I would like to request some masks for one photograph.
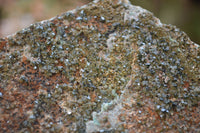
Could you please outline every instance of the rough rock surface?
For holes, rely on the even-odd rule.
[[[0,132],[27,132],[86,132],[90,133],[95,132],[140,132],[200,132],[200,110],[199,106],[200,84],[200,47],[189,39],[187,35],[174,26],[163,24],[151,13],[139,7],[132,5],[125,1],[112,0],[102,0],[92,2],[87,5],[72,11],[67,12],[54,18],[34,24],[8,37],[0,39]]]

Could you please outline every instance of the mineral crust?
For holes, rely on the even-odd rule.
[[[200,95],[200,46],[190,40],[185,33],[174,26],[161,23],[152,13],[140,7],[132,5],[128,1],[108,0],[97,0],[84,6],[57,16],[51,19],[36,23],[10,36],[0,39],[0,132],[5,133],[22,133],[41,132],[48,133],[52,132],[89,133],[95,133],[99,132],[110,133],[118,132],[122,133],[141,132],[200,132],[200,103],[199,99]]]

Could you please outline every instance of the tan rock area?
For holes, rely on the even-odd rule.
[[[131,5],[128,1],[108,0],[97,0],[86,5],[59,15],[51,19],[36,23],[14,34],[0,40],[0,132],[5,133],[30,133],[34,132],[49,133],[53,132],[66,133],[103,133],[166,132],[200,132],[200,53],[200,45],[192,42],[186,34],[174,26],[163,24],[150,12],[137,6]]]

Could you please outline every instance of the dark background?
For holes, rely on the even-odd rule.
[[[48,19],[68,10],[76,8],[77,6],[81,6],[93,0],[0,0],[0,37],[4,37],[17,31],[25,27],[30,25],[32,23],[43,20]],[[179,28],[187,33],[193,41],[200,44],[200,0],[130,0],[132,4],[140,6],[154,13],[163,23],[176,25]]]

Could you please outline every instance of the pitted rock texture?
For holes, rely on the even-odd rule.
[[[82,133],[86,132],[90,133],[95,132],[140,132],[200,132],[200,110],[199,106],[200,84],[200,49],[199,45],[192,42],[186,34],[174,26],[163,24],[151,13],[140,7],[131,5],[128,1],[106,0],[93,1],[87,5],[65,13],[48,20],[36,23],[20,31],[13,35],[0,39],[0,132],[77,132]]]

